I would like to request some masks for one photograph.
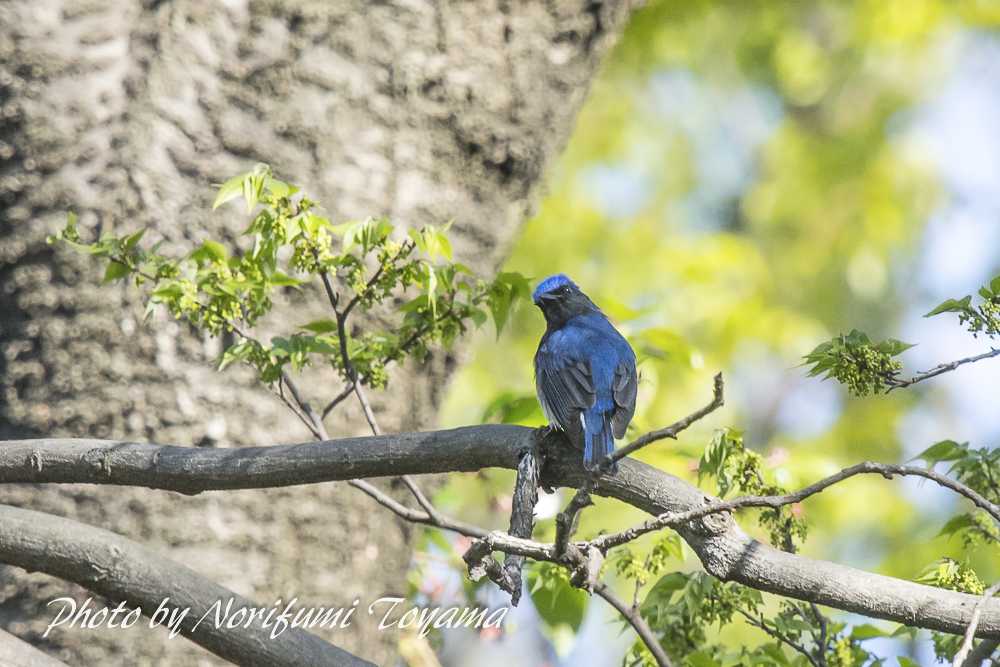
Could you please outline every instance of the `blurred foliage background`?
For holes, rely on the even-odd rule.
[[[727,408],[683,434],[679,441],[647,448],[640,458],[693,481],[697,460],[716,427],[744,429],[747,445],[763,454],[776,482],[793,489],[861,460],[904,461],[944,436],[994,446],[1000,422],[984,401],[999,376],[996,361],[887,396],[853,400],[836,384],[806,377],[801,358],[817,344],[854,327],[920,344],[900,357],[911,373],[986,348],[949,322],[920,319],[943,296],[962,296],[1000,269],[1000,64],[1000,2],[989,0],[879,0],[810,2],[669,0],[639,10],[591,94],[566,153],[549,176],[547,194],[506,265],[536,280],[560,270],[572,276],[628,335],[640,357],[641,381],[634,433],[665,425],[709,400],[712,374],[722,369],[727,379]],[[839,485],[800,507],[811,529],[804,553],[912,580],[941,555],[963,560],[962,543],[936,536],[957,502],[927,485],[867,477]],[[532,356],[545,324],[536,308],[525,306],[498,342],[490,331],[481,331],[452,387],[442,426],[502,420],[531,425],[545,423],[534,399]],[[613,639],[621,626],[604,621],[575,634],[586,614],[587,599],[569,590],[549,608],[540,603],[542,637],[551,644],[551,663],[617,664],[628,642]],[[506,530],[512,474],[491,472],[453,479],[437,499],[448,511]],[[581,535],[625,526],[640,518],[634,509],[603,501],[584,515]],[[881,656],[909,655],[922,664],[934,661],[924,644],[878,640]],[[552,538],[552,516],[569,496],[542,499],[536,536]],[[433,536],[417,563],[454,561],[447,544]],[[973,556],[973,564],[987,581],[1000,577],[997,552]],[[730,642],[764,642],[758,630],[735,625],[723,631]],[[418,568],[425,594],[448,577]],[[699,567],[690,555],[677,569]]]

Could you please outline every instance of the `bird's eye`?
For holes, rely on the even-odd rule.
[[[570,291],[568,286],[564,286],[559,289],[560,293],[565,295],[569,293]]]

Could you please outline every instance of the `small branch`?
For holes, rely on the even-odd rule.
[[[665,428],[647,433],[634,440],[626,446],[616,450],[609,456],[605,458],[602,464],[602,472],[607,471],[616,462],[646,446],[662,439],[675,439],[679,433],[716,410],[724,404],[724,382],[722,374],[718,373],[713,378],[713,399],[708,405]]]
[[[355,382],[349,380],[344,389],[325,406],[321,414],[321,418],[325,420],[329,413],[350,396],[354,392]]]
[[[1000,645],[1000,641],[993,639],[986,639],[981,641],[970,653],[963,663],[961,667],[982,667],[983,661],[990,660]],[[991,661],[991,665],[995,664]]]
[[[779,642],[785,644],[797,652],[806,657],[809,662],[815,667],[820,667],[819,663],[805,647],[773,629],[768,627],[763,621],[763,619],[758,619],[741,609],[737,609],[738,612],[753,626],[761,630]]]
[[[529,449],[523,455],[518,465],[514,492],[512,498],[512,509],[508,533],[512,536],[527,539],[532,537],[534,525],[534,509],[538,499],[539,473],[539,463],[534,449]],[[511,583],[511,605],[517,606],[521,597],[522,581],[522,570],[525,558],[519,555],[509,554],[504,561],[504,570],[507,578]]]
[[[820,667],[826,667],[827,664],[826,655],[828,648],[829,640],[827,620],[815,603],[809,603],[811,611],[820,629],[819,649],[818,654]]]
[[[584,508],[593,505],[590,494],[596,484],[594,478],[590,477],[580,486],[567,506],[556,518],[555,552],[560,555],[565,554],[570,541],[577,527],[579,516]]]
[[[636,607],[629,607],[603,582],[597,582],[594,586],[594,592],[601,597],[620,613],[636,632],[656,661],[659,667],[672,667],[672,663],[657,638]]]
[[[490,532],[477,526],[438,515],[437,518],[425,512],[421,512],[408,507],[389,496],[367,481],[360,479],[348,480],[349,485],[360,490],[368,495],[381,505],[385,507],[406,521],[435,527],[455,532],[459,534],[478,539],[489,536]]]
[[[797,503],[851,477],[861,474],[879,474],[890,480],[894,475],[924,477],[969,499],[973,504],[989,513],[996,521],[1000,522],[1000,507],[990,501],[971,488],[933,470],[915,466],[862,462],[841,471],[792,493],[772,496],[745,496],[726,501],[713,501],[701,507],[677,513],[666,513],[622,532],[609,534],[597,538],[592,542],[602,551],[629,542],[646,533],[666,527],[677,527],[710,514],[752,507],[766,507],[776,509],[786,505]]]
[[[972,648],[974,639],[979,623],[981,614],[986,601],[994,597],[1000,590],[1000,582],[995,583],[984,592],[982,597],[976,605],[973,611],[972,617],[964,634],[962,643],[959,650],[954,657],[952,665],[955,667],[964,667],[968,656]]]
[[[372,277],[368,280],[363,289],[354,296],[344,309],[342,314],[345,319],[368,291],[373,287],[384,272],[387,266],[395,267],[397,261],[403,256],[411,251],[416,246],[412,240],[406,240],[394,256],[387,262],[381,262]]]
[[[894,377],[888,378],[886,382],[890,385],[886,392],[887,393],[895,389],[904,388],[925,380],[956,370],[959,367],[966,364],[973,363],[986,359],[1000,356],[1000,348],[991,348],[990,351],[977,355],[968,357],[939,365],[931,369],[904,380],[900,380]]]

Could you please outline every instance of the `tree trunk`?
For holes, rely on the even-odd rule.
[[[97,286],[99,270],[90,259],[45,246],[44,237],[62,225],[68,208],[80,214],[81,229],[134,230],[145,227],[178,253],[209,235],[233,235],[247,222],[234,206],[209,214],[212,184],[264,160],[282,177],[305,186],[335,220],[383,214],[409,226],[455,219],[456,253],[486,273],[500,263],[519,225],[531,210],[541,175],[564,143],[599,62],[628,19],[628,2],[360,2],[235,0],[231,2],[7,0],[0,5],[0,410],[0,438],[65,435],[126,438],[202,446],[233,446],[306,440],[306,431],[247,372],[212,370],[219,347],[165,317],[144,324],[134,289]],[[77,518],[139,540],[263,605],[297,596],[301,605],[339,606],[405,592],[409,529],[343,483],[322,486],[204,494],[191,498],[163,492],[115,488],[10,486],[0,489],[0,501]],[[86,594],[64,582],[6,567],[0,570],[0,625],[75,664],[214,661],[196,646],[138,625],[128,630],[57,630],[40,638],[53,613],[44,604],[56,596]],[[442,354],[418,374],[401,369],[375,403],[386,430],[431,426],[453,359]],[[347,634],[322,634],[341,646],[384,664],[396,638],[362,617]],[[332,436],[365,432],[360,411],[348,406],[330,430]],[[317,375],[307,388],[312,396],[328,396],[340,388],[329,375]],[[322,305],[298,304],[281,320],[298,324]]]

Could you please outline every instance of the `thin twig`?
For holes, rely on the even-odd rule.
[[[336,408],[339,404],[345,400],[353,393],[355,384],[354,382],[349,381],[343,390],[325,406],[321,414],[322,419],[326,418],[332,410]]]
[[[596,482],[594,477],[590,477],[582,483],[565,509],[556,518],[555,552],[559,555],[563,555],[566,551],[569,543],[576,529],[580,514],[584,508],[594,504],[589,494],[595,487]]]
[[[775,630],[766,626],[762,619],[758,619],[741,609],[736,609],[740,614],[745,617],[752,626],[756,627],[778,641],[785,644],[794,650],[806,657],[809,662],[815,667],[820,667],[818,662],[806,648]]]
[[[601,597],[620,613],[633,628],[655,659],[659,667],[672,667],[672,662],[650,627],[642,617],[638,609],[629,606],[623,601],[603,582],[597,582],[594,586],[594,592]]]
[[[815,603],[810,602],[809,605],[813,615],[820,629],[820,636],[818,656],[820,663],[820,667],[826,667],[827,663],[826,656],[829,641],[828,636],[828,626],[826,618]]]
[[[954,657],[952,665],[955,667],[964,667],[968,655],[972,648],[975,635],[978,628],[983,607],[988,599],[990,599],[1000,592],[1000,582],[997,582],[987,589],[975,607],[970,621],[965,633],[959,650]]]
[[[593,544],[603,551],[633,540],[642,535],[666,527],[674,527],[717,513],[752,507],[766,507],[776,509],[786,505],[797,503],[851,477],[861,474],[879,474],[889,479],[896,475],[924,477],[969,499],[973,504],[989,513],[996,521],[1000,521],[1000,506],[993,503],[971,488],[933,470],[916,466],[863,462],[844,469],[832,475],[792,493],[772,496],[745,496],[726,501],[715,501],[698,508],[682,512],[666,513],[624,531],[604,535],[593,540]]]
[[[956,370],[960,366],[990,358],[1000,356],[1000,348],[992,348],[987,352],[946,363],[940,364],[929,370],[918,374],[905,380],[900,380],[893,377],[887,378],[887,382],[890,386],[886,391],[886,393],[890,392],[895,389],[904,388],[925,380]]]
[[[656,441],[669,438],[676,439],[677,435],[688,427],[716,410],[724,404],[724,381],[721,373],[717,373],[713,380],[713,398],[711,402],[701,409],[676,422],[665,428],[649,432],[636,439],[624,447],[616,450],[602,462],[601,471],[606,472],[617,461]]]

